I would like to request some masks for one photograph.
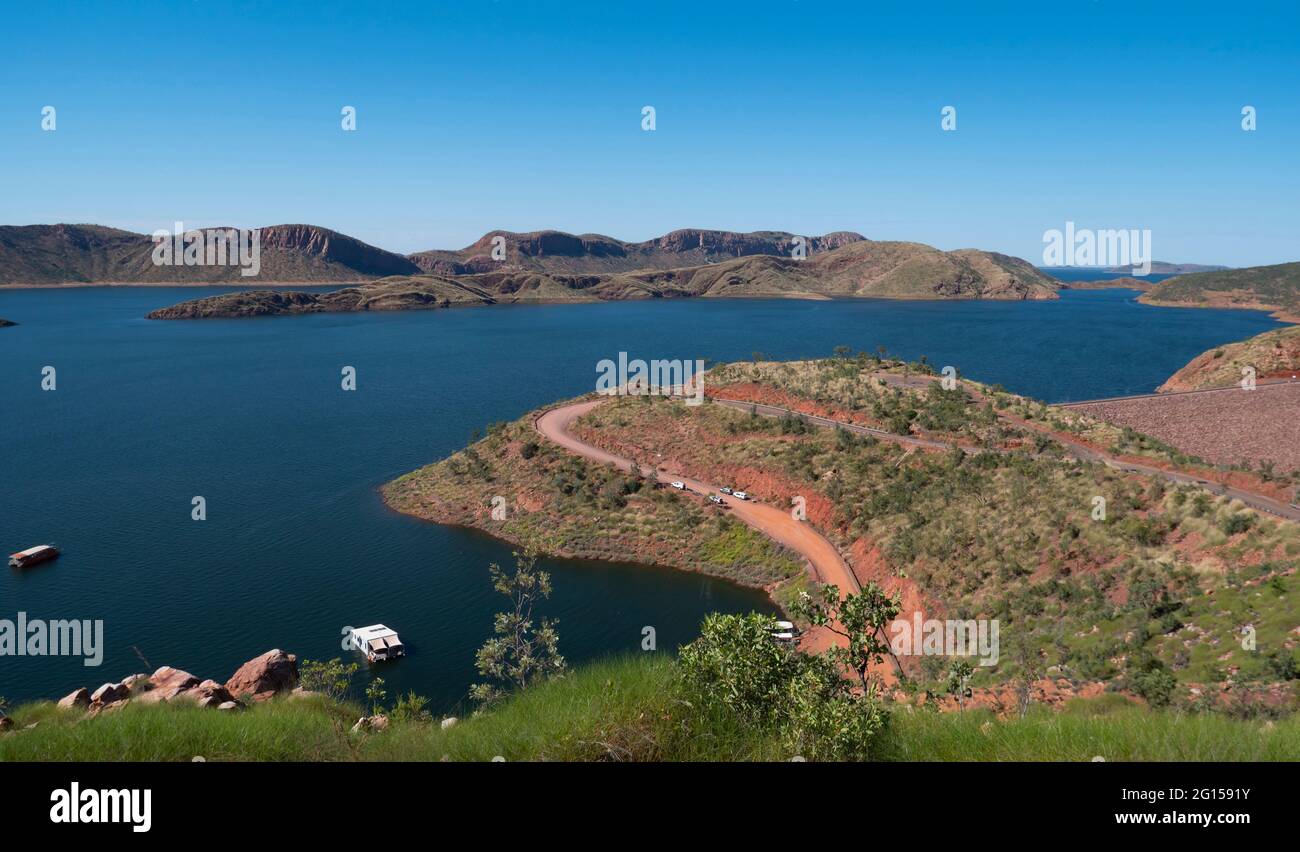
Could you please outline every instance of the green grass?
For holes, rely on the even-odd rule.
[[[273,701],[239,714],[199,708],[188,703],[129,706],[96,718],[85,718],[78,711],[59,711],[50,702],[19,707],[11,715],[19,728],[35,721],[37,728],[0,735],[0,761],[188,761],[197,755],[213,760],[280,761],[349,759],[346,731],[359,714],[321,699]]]
[[[437,723],[395,723],[387,732],[359,735],[348,733],[361,709],[320,699],[275,700],[235,714],[183,705],[133,706],[93,719],[55,709],[49,702],[22,706],[12,713],[19,730],[0,736],[0,761],[188,761],[198,754],[209,760],[284,761],[485,761],[497,756],[510,760],[789,760],[775,740],[718,717],[688,725],[686,709],[675,695],[676,665],[668,655],[652,654],[598,662],[530,690],[444,731]],[[1300,760],[1300,716],[1272,723],[1239,721],[1218,715],[1150,711],[1110,695],[1091,701],[1075,700],[1060,714],[1036,706],[1024,720],[1000,721],[984,711],[942,714],[897,707],[879,745],[879,760],[1090,760],[1097,755],[1109,760]]]
[[[1040,707],[1021,719],[1000,721],[985,711],[942,714],[919,712],[896,714],[879,756],[881,760],[932,761],[1088,761],[1099,755],[1107,761],[1267,761],[1296,760],[1300,755],[1300,721],[1295,717],[1271,725],[1238,721],[1217,714],[1179,714],[1131,706],[1120,710],[1103,706],[1102,712],[1090,712],[1085,705],[1073,711],[1055,713]]]

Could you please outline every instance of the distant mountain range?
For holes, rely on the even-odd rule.
[[[503,231],[490,232],[470,246],[458,251],[438,250],[419,252],[409,256],[423,271],[440,274],[468,274],[493,271],[505,266],[535,271],[570,273],[606,273],[653,269],[670,269],[716,263],[743,257],[762,255],[789,257],[798,237],[792,233],[771,231],[745,233],[711,230],[682,229],[637,244],[597,234],[575,235],[553,230],[518,233]],[[850,232],[834,232],[823,236],[806,238],[804,244],[809,255],[835,249],[848,244],[867,240],[862,235]],[[493,250],[498,243],[505,253],[502,260],[493,260]]]
[[[343,283],[385,276],[418,273],[422,270],[409,259],[328,229],[306,225],[278,225],[260,229],[260,270],[257,278],[242,277],[238,265],[208,266],[159,265],[153,262],[154,243],[151,236],[102,226],[61,224],[57,225],[0,226],[0,285],[14,285],[214,283],[242,284],[285,283]]]
[[[830,298],[834,297],[1056,299],[1055,282],[1024,261],[1006,256],[970,250],[947,253],[920,244],[871,242],[863,240],[803,260],[763,255],[744,257],[720,263],[676,269],[577,275],[506,269],[494,272],[452,276],[431,274],[385,278],[364,285],[322,294],[300,292],[242,291],[194,300],[153,312],[150,318],[163,319],[244,316],[324,312],[427,309],[460,305],[533,302],[580,302],[656,298],[721,297],[744,298]]]
[[[1022,259],[975,249],[943,251],[920,243],[870,240],[859,234],[844,231],[803,238],[781,230],[745,233],[686,228],[638,243],[596,234],[577,235],[550,230],[521,233],[494,230],[464,249],[396,254],[327,228],[299,223],[260,228],[260,267],[256,276],[242,276],[240,265],[157,265],[152,236],[96,225],[0,226],[0,286],[50,286],[88,284],[218,284],[243,286],[245,291],[163,310],[159,316],[197,316],[438,307],[456,304],[702,297],[1055,299],[1062,286],[1081,289],[1118,284],[1146,288],[1141,301],[1164,305],[1262,308],[1300,317],[1300,263],[1240,269],[1156,262],[1152,273],[1184,272],[1152,286],[1142,280],[1063,283]],[[351,284],[359,286],[328,294],[271,295],[251,292],[260,285]],[[800,240],[806,257],[793,257]]]
[[[1212,271],[1218,271],[1230,269],[1230,267],[1218,265],[1184,264],[1160,261],[1152,261],[1148,274],[1173,275],[1178,275]],[[1108,267],[1104,271],[1108,273],[1116,273],[1126,275],[1137,275],[1137,269],[1132,266],[1119,266],[1117,267]]]
[[[494,263],[493,271],[461,274],[428,273],[383,278],[360,286],[324,294],[242,291],[188,302],[150,314],[154,318],[187,318],[339,311],[422,309],[472,304],[593,301],[657,298],[726,297],[832,298],[837,297],[1011,299],[1056,299],[1058,283],[1021,259],[973,249],[945,252],[922,244],[857,240],[820,252],[815,247],[806,259],[754,253],[704,265],[596,273],[564,273],[521,268],[509,259]],[[560,257],[565,264],[586,262],[592,258],[581,249]],[[523,253],[528,263],[549,264],[557,255]],[[664,263],[664,248],[648,248],[644,254]],[[694,259],[699,243],[685,244],[684,255]],[[829,244],[831,237],[810,239],[812,246]],[[755,244],[737,239],[732,245],[740,250]],[[762,237],[772,247],[785,237]],[[637,263],[625,257],[618,264]],[[608,255],[594,255],[608,262]]]
[[[919,243],[874,241],[845,231],[805,238],[774,231],[743,233],[690,228],[636,244],[598,235],[574,235],[556,231],[521,233],[493,231],[465,249],[398,255],[337,232],[311,225],[277,225],[260,229],[260,267],[255,277],[243,277],[239,265],[159,265],[154,262],[155,244],[150,236],[94,225],[0,226],[0,286],[99,284],[228,284],[237,285],[354,283],[362,286],[334,294],[302,294],[291,297],[241,292],[186,310],[192,315],[388,309],[529,301],[587,301],[644,298],[717,297],[831,298],[836,297],[1054,299],[1059,282],[1018,258],[972,249],[945,252]],[[209,235],[228,229],[206,229]]]

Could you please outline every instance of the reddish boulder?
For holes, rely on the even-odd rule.
[[[146,703],[155,703],[169,700],[186,691],[200,684],[200,680],[188,672],[168,666],[163,666],[154,672],[148,681],[153,685],[151,689],[137,696],[137,700]]]
[[[70,709],[75,707],[84,708],[88,707],[91,700],[90,695],[87,689],[83,687],[76,690],[58,701],[57,706],[62,709]]]
[[[381,714],[373,716],[363,716],[355,723],[351,730],[352,733],[371,732],[381,732],[387,730],[390,721],[386,715]]]
[[[92,718],[102,714],[116,711],[121,709],[131,702],[129,698],[122,698],[111,702],[101,703],[92,702],[87,712],[87,716]]]
[[[225,684],[226,689],[236,698],[246,695],[250,695],[257,700],[268,698],[279,692],[290,691],[298,684],[298,674],[295,655],[288,654],[279,649],[274,649],[259,656],[241,666]]]
[[[119,683],[104,683],[90,695],[90,703],[104,705],[128,698],[130,694],[129,688]]]
[[[133,674],[123,679],[122,684],[128,688],[133,693],[146,691],[151,688],[151,684],[149,676],[144,674]]]
[[[201,707],[214,707],[233,700],[233,697],[225,687],[209,679],[179,693],[175,696],[173,700],[190,700],[195,702]]]

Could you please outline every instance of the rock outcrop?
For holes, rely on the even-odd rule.
[[[82,709],[90,716],[120,709],[133,701],[142,704],[184,701],[222,710],[236,710],[242,707],[241,697],[264,700],[281,693],[309,694],[298,688],[297,657],[275,648],[243,664],[225,684],[209,679],[201,679],[187,671],[164,665],[151,675],[133,674],[116,683],[105,683],[92,692],[82,686],[58,701],[58,707],[65,710]]]
[[[275,648],[244,664],[225,684],[225,688],[232,695],[237,698],[249,695],[255,700],[262,700],[273,696],[278,693],[292,691],[298,684],[297,657]]]
[[[389,718],[385,715],[380,714],[373,716],[364,716],[359,719],[351,729],[351,733],[374,732],[381,732],[387,729],[389,725]]]
[[[1275,379],[1291,380],[1300,375],[1300,326],[1289,326],[1209,350],[1197,356],[1157,388],[1157,392],[1174,392],[1240,385],[1246,367],[1253,368],[1257,382]]]
[[[146,703],[153,703],[170,700],[200,684],[200,679],[186,671],[167,666],[162,666],[149,678],[150,688],[139,698]]]
[[[90,695],[90,704],[106,705],[131,697],[129,688],[120,683],[106,683],[101,686]]]

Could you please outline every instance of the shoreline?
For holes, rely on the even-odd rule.
[[[739,588],[763,593],[768,603],[778,612],[789,615],[778,594],[779,589],[801,582],[802,575],[756,582],[718,570],[710,570],[710,565],[692,549],[671,549],[654,554],[657,558],[644,558],[650,552],[643,548],[627,548],[612,558],[608,550],[555,544],[548,541],[543,546],[544,554],[558,558],[601,565],[619,564],[698,575]],[[461,449],[450,455],[401,474],[377,486],[376,490],[386,510],[423,522],[461,529],[519,548],[536,542],[536,530],[531,528],[518,529],[503,522],[488,522],[487,514],[459,512],[440,498],[420,502],[418,511],[400,504],[404,502],[397,494],[403,481],[433,467],[446,464],[465,450]],[[548,438],[536,424],[546,415],[564,408],[589,402],[602,403],[606,398],[589,394],[553,402],[525,413],[512,424],[526,423],[529,432],[564,454],[582,458]],[[804,561],[803,554],[789,549],[759,532],[769,544],[789,551],[790,559]],[[617,536],[603,536],[591,539],[594,545],[616,540]],[[545,510],[535,510],[529,514],[544,514]]]
[[[36,284],[20,283],[0,283],[0,291],[35,290],[110,289],[145,288],[176,288],[231,287],[241,290],[250,290],[287,287],[326,287],[342,289],[371,283],[374,279],[354,282],[325,282],[285,281],[267,282],[254,285],[242,285],[236,282],[225,283],[221,282],[69,282]]]
[[[1151,299],[1144,293],[1137,299],[1139,303],[1156,307],[1237,310],[1250,310],[1268,313],[1273,318],[1283,323],[1290,324],[1300,324],[1300,313],[1293,313],[1289,308],[1268,304],[1250,303],[1216,304],[1211,302],[1201,303],[1193,303],[1164,300]]]
[[[486,307],[506,305],[554,305],[665,301],[708,300],[714,301],[729,300],[741,301],[774,300],[837,302],[883,301],[952,302],[1055,302],[1060,298],[1025,298],[1021,299],[928,297],[923,295],[894,296],[882,295],[860,296],[838,294],[834,295],[801,291],[736,296],[703,294],[696,296],[664,297],[649,296],[619,299],[521,299],[483,303],[452,304],[447,307]],[[341,289],[367,286],[382,278],[351,282],[274,281],[251,285],[215,282],[74,282],[31,284],[0,283],[0,292],[42,290],[182,288],[188,289],[227,288],[232,293],[286,288]],[[1166,308],[1249,310],[1268,313],[1272,318],[1287,324],[1300,324],[1300,312],[1269,304],[1230,304],[1196,303],[1149,299],[1146,291],[1123,284],[1104,282],[1063,282],[1058,291],[1086,292],[1115,289],[1127,289],[1140,294],[1136,299],[1140,304]],[[353,311],[321,311],[320,313],[348,313]],[[398,308],[388,312],[415,310]]]

